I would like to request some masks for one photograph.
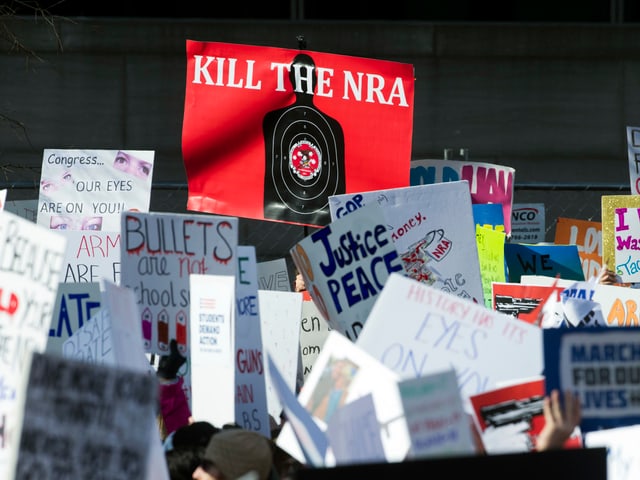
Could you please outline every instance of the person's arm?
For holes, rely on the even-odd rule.
[[[581,407],[579,397],[568,390],[564,394],[564,402],[561,401],[559,390],[553,390],[550,395],[544,398],[543,409],[545,424],[537,438],[536,443],[536,451],[542,451],[556,449],[561,449],[579,424],[581,420]]]

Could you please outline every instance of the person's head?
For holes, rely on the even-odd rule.
[[[179,428],[170,434],[165,440],[164,444],[165,454],[165,458],[171,480],[185,480],[192,479],[192,475],[194,471],[200,464],[205,452],[207,446],[212,436],[221,430],[206,421],[197,421]]]
[[[233,480],[254,471],[256,480],[268,480],[273,466],[273,458],[274,454],[272,442],[261,434],[240,428],[224,429],[211,437],[200,464],[193,473],[193,479],[200,480]]]
[[[298,271],[297,270],[294,285],[294,291],[297,292],[301,292],[306,290],[306,287],[303,275]]]

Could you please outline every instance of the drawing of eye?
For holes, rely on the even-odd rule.
[[[65,216],[57,215],[53,215],[50,220],[50,229],[59,230],[70,230],[73,223],[69,217]]]
[[[148,177],[151,171],[151,165],[149,162],[139,161],[138,168],[137,172],[139,177],[144,178]]]
[[[103,221],[102,217],[92,217],[90,218],[83,220],[82,229],[83,230],[100,231],[102,227],[102,221]]]
[[[41,190],[43,193],[47,193],[53,191],[55,191],[56,187],[55,183],[46,180],[42,180],[41,183]]]

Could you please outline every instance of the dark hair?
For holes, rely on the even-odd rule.
[[[171,447],[165,451],[165,458],[171,480],[191,480],[193,473],[197,467],[201,465],[202,459],[209,441],[213,435],[220,431],[220,429],[205,421],[198,421],[181,427],[174,431],[171,437]]]
[[[193,473],[200,464],[206,447],[198,447],[194,446],[192,447],[175,448],[165,452],[165,457],[169,474],[169,478],[172,480],[192,480]]]

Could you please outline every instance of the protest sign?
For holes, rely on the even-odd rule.
[[[404,379],[418,377],[449,368],[455,368],[463,401],[470,395],[480,393],[495,386],[501,382],[523,377],[536,376],[542,374],[542,340],[540,328],[472,302],[398,274],[392,274],[375,304],[356,343],[360,347]],[[393,321],[399,318],[403,321]]]
[[[398,378],[396,374],[340,333],[331,331],[305,384],[298,396],[298,400],[312,416],[323,432],[341,407],[367,395],[372,395],[377,422],[377,429],[375,433],[380,437],[387,461],[401,461],[406,457],[410,444],[408,432],[398,388]],[[300,461],[305,462],[304,456],[287,421],[283,427],[277,440],[278,445]]]
[[[386,459],[381,437],[372,394],[368,394],[343,405],[335,411],[328,423],[326,432],[330,448],[330,453],[333,457],[330,463],[335,465],[354,464],[378,461],[382,461]]]
[[[505,229],[504,224],[504,218],[503,209],[501,204],[495,204],[491,203],[483,204],[472,203],[473,218],[476,226],[479,226],[496,230],[504,233]]]
[[[268,409],[266,389],[266,371],[265,362],[266,358],[263,347],[260,303],[259,298],[256,255],[254,246],[237,246],[238,268],[236,278],[234,358],[235,364],[235,422],[244,429],[256,431],[271,439],[271,428],[268,416]]]
[[[593,300],[599,304],[601,308],[603,317],[606,325],[616,327],[623,327],[627,326],[631,327],[640,326],[640,308],[638,294],[638,290],[634,288],[628,288],[610,285],[602,285],[598,284],[594,288]]]
[[[515,452],[535,451],[537,443],[537,438],[545,424],[543,405],[545,393],[544,378],[540,377],[535,379],[526,380],[489,390],[482,393],[470,396],[470,400],[474,417],[482,435],[482,439],[485,449],[489,454]],[[577,427],[564,444],[564,448],[574,448],[582,446],[581,430]]]
[[[636,195],[640,194],[640,128],[632,126],[627,126],[626,129],[627,151],[629,175],[631,192]]]
[[[624,283],[640,283],[640,248],[638,244],[640,236],[640,221],[638,215],[640,211],[640,195],[604,195],[601,197],[603,256],[603,262],[616,272]]]
[[[98,476],[105,478],[146,478],[148,460],[152,444],[160,440],[151,436],[152,428],[156,428],[155,413],[158,402],[157,379],[147,373],[67,359],[58,355],[34,352],[30,367],[20,394],[23,421],[19,439],[19,449],[15,463],[15,479],[36,478],[92,478]]]
[[[394,244],[401,258],[406,275],[436,288],[479,303],[484,303],[483,288],[479,262],[475,228],[468,191],[464,182],[446,184],[446,188],[441,189],[438,195],[427,203],[423,200],[409,200],[401,204],[389,205],[379,203]]]
[[[331,196],[329,200],[332,218],[336,221],[354,213],[364,206],[377,205],[382,209],[385,223],[402,261],[404,270],[408,276],[466,298],[472,298],[478,302],[484,301],[473,215],[467,181],[457,181],[351,194]]]
[[[315,467],[319,467],[324,465],[328,446],[325,434],[315,422],[311,416],[300,403],[280,372],[276,364],[269,351],[267,351],[268,369],[276,393],[283,407],[283,412],[288,420],[286,425],[295,436],[299,443],[305,463]]]
[[[489,308],[492,308],[492,284],[495,282],[505,282],[506,278],[506,273],[504,257],[504,252],[505,236],[504,232],[480,226],[476,223],[476,239],[482,283],[484,304]]]
[[[104,279],[117,284],[120,284],[121,256],[121,236],[119,231],[99,231],[89,232],[81,230],[72,230],[63,232],[67,240],[67,247],[64,259],[63,282],[68,283],[96,283],[101,286],[100,281]]]
[[[495,203],[502,204],[505,233],[510,238],[512,227],[511,217],[513,203],[515,168],[487,163],[456,160],[428,159],[411,160],[410,186],[465,180],[469,183],[472,203]]]
[[[141,312],[141,325],[146,353],[168,354],[170,340],[175,338],[181,354],[188,357],[189,319],[189,274],[234,275],[236,270],[236,249],[238,242],[238,219],[211,215],[125,212],[121,218],[121,275],[120,284],[133,290]]]
[[[103,301],[103,307],[109,311],[111,322],[111,331],[110,335],[115,355],[118,365],[131,369],[146,372],[152,371],[149,363],[146,359],[141,329],[139,327],[140,311],[133,290],[113,283],[103,279],[102,295]]]
[[[187,40],[187,69],[185,103],[182,136],[182,148],[189,189],[188,210],[324,227],[329,223],[328,196],[335,194],[409,185],[415,79],[413,65],[317,52],[236,44]],[[229,142],[231,138],[243,139],[237,142]],[[242,184],[242,188],[227,187]]]
[[[556,226],[554,243],[561,245],[569,245],[573,244],[577,245],[585,280],[595,277],[599,274],[603,264],[602,257],[603,253],[602,230],[602,226],[601,222],[560,217],[556,220]]]
[[[532,244],[506,243],[504,247],[504,253],[508,273],[507,280],[511,283],[519,283],[521,275],[540,275],[552,277],[559,276],[564,279],[581,281],[585,280],[580,259],[576,245]]]
[[[325,341],[331,329],[314,302],[310,299],[303,298],[299,340],[300,346],[300,350],[303,373],[303,379],[305,382],[309,375]]]
[[[464,409],[459,389],[455,369],[447,369],[420,377],[406,379],[399,382],[398,386],[403,406],[405,417],[411,440],[411,448],[407,457],[409,459],[455,455],[473,454],[475,449],[471,435],[470,421]]]
[[[16,391],[28,366],[32,352],[45,352],[54,305],[61,276],[62,260],[66,244],[64,237],[7,211],[0,211],[0,286],[0,342],[2,354],[0,358],[0,384],[2,393],[0,400],[0,478],[9,478],[8,462],[15,453],[17,446],[15,442],[18,427],[22,419],[16,408]]]
[[[63,342],[61,349],[62,356],[70,359],[84,361],[88,363],[115,365],[116,361],[111,334],[111,316],[108,309],[102,308]]]
[[[274,260],[266,261],[257,263],[258,281],[258,289],[265,290],[292,291],[292,285],[289,278],[287,264],[285,258],[280,258]]]
[[[64,230],[120,231],[120,213],[130,210],[147,212],[149,208],[154,159],[154,152],[143,150],[98,150],[44,149],[39,193],[37,223],[51,229]]]
[[[553,388],[562,391],[572,391],[579,397],[582,416],[580,427],[583,432],[626,426],[640,423],[640,392],[638,388],[640,376],[640,327],[594,327],[592,328],[560,328],[543,329],[543,339],[545,374],[545,387],[547,395]]]
[[[216,426],[235,422],[235,333],[233,328],[235,324],[235,288],[236,280],[234,276],[221,275],[191,274],[189,278],[191,303],[190,308],[191,327],[189,331],[190,355],[191,409],[193,417],[209,422]]]
[[[385,217],[380,206],[373,203],[363,206],[306,237],[291,248],[290,253],[298,269],[303,275],[306,287],[314,301],[331,327],[354,341],[365,322],[371,308],[391,272],[404,271],[402,263],[391,237],[391,233],[387,230]]]
[[[303,383],[301,369],[301,360],[299,344],[300,328],[302,305],[302,294],[298,292],[285,292],[266,290],[258,290],[263,351],[270,351],[286,384],[292,391],[297,392]],[[276,392],[268,368],[266,374],[267,399],[268,411],[277,423],[280,423],[280,417],[283,406]]]
[[[640,470],[640,454],[637,447],[640,441],[640,425],[632,425],[634,426],[612,428],[589,432],[585,433],[584,444],[586,448],[606,448],[607,454],[607,478],[618,480],[635,480]]]
[[[46,350],[49,353],[61,354],[63,343],[95,315],[100,308],[101,302],[100,286],[96,283],[63,283],[59,283],[55,304],[52,314]]]
[[[537,324],[539,320],[538,316],[540,304],[546,301],[552,294],[556,294],[557,301],[561,301],[560,294],[565,288],[561,286],[545,285],[534,285],[526,283],[492,282],[492,309],[517,318],[532,324]]]
[[[537,243],[544,242],[546,233],[545,206],[543,203],[523,203],[512,205],[512,210],[511,233],[510,241],[518,243]]]

